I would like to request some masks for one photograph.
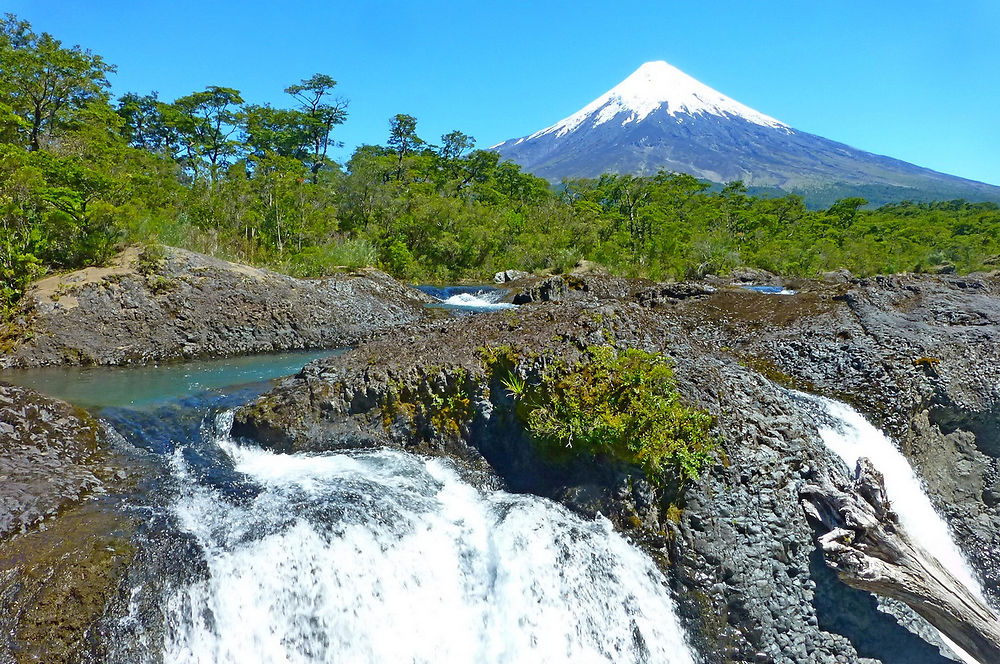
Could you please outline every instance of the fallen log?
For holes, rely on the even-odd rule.
[[[913,541],[901,526],[886,497],[883,478],[866,457],[858,461],[853,483],[827,476],[817,483],[805,485],[798,491],[804,510],[817,529],[826,531],[817,537],[827,565],[836,570],[840,579],[852,587],[904,602],[970,655],[984,664],[1000,663],[1000,617],[933,557]]]

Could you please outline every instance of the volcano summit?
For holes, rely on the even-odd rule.
[[[718,183],[740,180],[750,186],[776,188],[805,195],[814,200],[861,194],[873,202],[962,198],[972,201],[1000,200],[1000,187],[944,174],[892,158],[871,153],[795,129],[722,94],[663,61],[645,63],[628,78],[580,110],[558,122],[525,137],[505,141],[492,148],[536,175],[555,182],[565,178],[592,178],[604,173],[651,175],[660,170],[677,171]]]

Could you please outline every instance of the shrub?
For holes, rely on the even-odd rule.
[[[293,255],[287,265],[283,266],[284,270],[295,276],[302,277],[320,277],[329,275],[345,268],[352,269],[367,267],[377,264],[378,252],[375,246],[363,238],[347,239],[318,246],[307,247]]]
[[[668,357],[635,349],[620,351],[606,345],[589,349],[586,357],[573,367],[547,370],[538,384],[518,387],[519,411],[525,416],[529,431],[540,442],[559,448],[606,457],[641,467],[652,482],[662,484],[669,470],[676,472],[682,482],[696,479],[713,460],[716,441],[711,432],[713,419],[706,411],[689,408],[681,402]]]

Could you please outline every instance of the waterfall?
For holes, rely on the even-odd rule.
[[[166,603],[167,626],[164,653],[165,662],[405,662],[422,663],[621,662],[692,663],[665,580],[653,562],[619,536],[605,519],[585,520],[546,499],[477,488],[464,480],[450,463],[387,450],[343,453],[280,455],[220,438],[215,441],[230,463],[255,488],[241,497],[227,495],[202,477],[180,451],[171,462],[181,488],[172,508],[182,528],[196,539],[207,561],[208,577],[173,590]]]
[[[458,293],[448,297],[440,302],[444,306],[459,308],[467,308],[481,310],[492,310],[516,308],[513,304],[499,302],[493,299],[494,295],[491,293],[480,293],[476,294],[468,293]]]
[[[822,397],[797,393],[798,399],[812,406],[810,410],[816,415],[819,435],[828,448],[838,456],[853,470],[860,457],[867,457],[883,476],[886,495],[903,528],[917,545],[932,556],[975,596],[987,605],[982,587],[944,520],[933,506],[920,480],[906,458],[885,434],[870,423],[859,413],[844,403]],[[976,660],[967,655],[942,635],[948,645],[966,661],[976,664]]]
[[[491,286],[439,286],[422,285],[416,287],[421,291],[434,297],[438,302],[430,306],[461,311],[476,312],[486,312],[498,310],[516,308],[513,304],[501,302],[502,298],[508,294],[509,290],[496,288]]]

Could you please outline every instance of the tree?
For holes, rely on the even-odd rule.
[[[238,155],[241,144],[232,138],[241,124],[243,100],[238,90],[226,87],[210,86],[204,90],[179,98],[173,104],[161,106],[165,125],[169,128],[175,130],[182,161],[193,170],[194,176],[198,178],[200,162],[208,162],[209,180],[213,188],[222,169]]]
[[[124,121],[122,132],[124,137],[133,147],[147,150],[153,152],[159,152],[170,147],[172,133],[164,123],[163,110],[164,104],[158,100],[158,96],[155,91],[148,95],[140,95],[133,93],[127,93],[119,98],[116,111]]]
[[[458,130],[455,130],[446,134],[441,136],[442,144],[438,150],[438,155],[445,160],[457,160],[461,158],[466,151],[472,149],[476,143],[474,138]]]
[[[29,165],[30,154],[16,146],[0,145],[0,323],[11,314],[29,283],[45,271],[33,248],[35,236],[32,220],[37,216],[38,203],[33,192],[41,178],[39,171]]]
[[[305,114],[306,137],[311,147],[311,162],[309,166],[314,184],[318,183],[318,172],[326,165],[328,149],[331,145],[330,136],[334,126],[341,124],[346,120],[347,101],[336,97],[330,102],[326,101],[337,82],[327,75],[317,73],[297,84],[288,87],[284,90],[299,102],[299,111]]]
[[[262,157],[270,153],[297,159],[304,163],[310,160],[309,152],[312,141],[311,127],[309,118],[305,113],[295,110],[274,108],[268,105],[247,107],[245,113],[244,141],[250,154],[256,157]]]
[[[836,201],[827,212],[839,220],[841,227],[846,229],[852,225],[856,219],[860,208],[868,204],[866,199],[858,197],[850,197]]]
[[[64,48],[60,42],[47,33],[37,35],[31,32],[29,23],[18,20],[13,14],[7,14],[0,22],[0,70],[3,81],[0,85],[0,103],[20,117],[26,130],[29,149],[34,152],[40,149],[43,135],[51,136],[55,130],[70,123],[77,112],[96,100],[107,101],[107,75],[115,71],[115,67],[104,62],[101,57],[79,47]]]
[[[404,114],[397,114],[390,121],[390,136],[388,140],[388,145],[397,155],[396,179],[401,181],[404,169],[404,159],[426,143],[416,135],[416,119],[412,116]]]

